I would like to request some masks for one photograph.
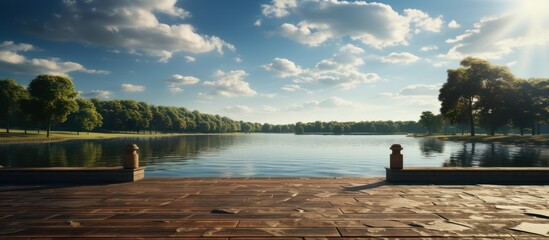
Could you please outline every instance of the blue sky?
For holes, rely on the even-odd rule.
[[[39,73],[63,74],[71,77],[82,97],[106,99],[133,99],[157,105],[178,106],[207,113],[219,114],[246,121],[278,123],[294,123],[298,121],[324,121],[417,120],[422,111],[438,112],[440,105],[437,99],[438,89],[446,81],[446,69],[459,67],[459,61],[468,55],[483,58],[497,65],[507,65],[519,78],[549,77],[549,16],[545,12],[549,7],[549,1],[540,0],[514,1],[496,0],[428,1],[300,1],[288,0],[254,1],[198,0],[121,1],[92,0],[82,1],[55,1],[10,0],[1,2],[0,30],[0,78],[13,78],[25,86]]]

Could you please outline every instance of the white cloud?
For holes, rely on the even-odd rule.
[[[435,50],[439,49],[438,48],[438,46],[434,45],[426,45],[428,46],[424,46],[420,48],[420,51],[425,52]]]
[[[361,106],[357,104],[339,97],[334,96],[329,98],[328,98],[321,101],[308,101],[302,104],[295,104],[290,106],[288,110],[295,110],[302,111],[300,110],[321,109],[328,109],[344,107],[349,107],[356,108]]]
[[[381,61],[385,63],[412,63],[418,61],[420,58],[410,53],[406,52],[399,52],[401,53],[392,52],[387,56],[381,57]]]
[[[442,86],[441,84],[433,84],[429,85],[425,84],[412,84],[400,90],[398,94],[402,96],[421,95],[437,95],[438,97],[439,91]]]
[[[302,71],[302,69],[293,62],[287,59],[283,58],[275,58],[271,63],[261,66],[267,71],[272,72],[279,77],[284,77],[282,78],[299,75]]]
[[[239,57],[235,57],[234,60],[235,62],[240,63],[242,62],[242,59]]]
[[[121,84],[121,87],[122,91],[131,92],[141,92],[145,91],[146,88],[144,86],[129,84],[131,83],[123,83],[125,84]]]
[[[254,23],[254,26],[261,26],[262,22],[262,20],[261,19],[257,19]]]
[[[292,7],[296,7],[297,5],[296,0],[272,0],[270,5],[268,4],[264,4],[261,6],[263,15],[267,17],[283,17],[288,15],[289,13],[287,9]]]
[[[225,111],[233,113],[252,113],[253,111],[254,110],[250,107],[245,105],[237,105],[233,106],[229,106],[225,108]]]
[[[113,94],[111,91],[105,90],[92,90],[90,91],[85,93],[81,93],[80,95],[85,98],[96,98],[107,99],[111,98]]]
[[[414,9],[405,9],[402,16],[389,5],[381,3],[360,1],[319,0],[314,1],[274,1],[270,4],[262,5],[263,15],[270,18],[283,18],[291,16],[299,17],[296,22],[284,22],[280,27],[279,32],[282,36],[312,47],[318,46],[331,39],[337,39],[348,38],[376,48],[398,45],[408,45],[407,38],[411,37],[409,33],[412,27],[415,33],[424,32],[440,32],[441,28],[444,23],[443,17],[439,16],[435,18],[420,10]]]
[[[166,79],[167,86],[169,91],[173,94],[175,94],[183,91],[184,89],[180,87],[183,85],[190,85],[198,83],[201,80],[197,78],[192,76],[185,76],[177,74],[173,74],[167,81]]]
[[[300,85],[292,84],[286,84],[288,85],[284,85],[281,89],[285,91],[293,92],[294,91],[301,90],[304,89],[299,86]]]
[[[364,73],[357,68],[365,63],[362,58],[364,50],[351,44],[348,44],[340,48],[340,50],[330,58],[322,60],[313,67],[304,69],[296,65],[291,60],[278,58],[271,63],[263,66],[266,70],[273,72],[280,77],[295,77],[293,83],[320,83],[337,87],[344,90],[353,88],[361,84],[371,83],[381,79],[376,73]],[[286,91],[295,91],[297,85],[286,85],[281,88]]]
[[[277,112],[279,109],[269,105],[263,105],[262,107],[261,105],[260,111],[263,112],[268,112],[270,113]]]
[[[413,84],[407,86],[403,88],[397,93],[381,93],[381,95],[386,98],[390,98],[394,99],[399,102],[405,103],[410,106],[418,106],[422,107],[426,109],[436,109],[441,106],[438,100],[439,89],[441,88],[442,84]]]
[[[517,61],[512,61],[505,64],[505,65],[510,67],[511,66],[516,65]]]
[[[525,15],[523,14],[509,14],[497,17],[483,18],[470,29],[466,30],[463,34],[459,35],[454,38],[445,41],[454,45],[447,53],[439,56],[440,57],[450,59],[461,59],[467,56],[473,56],[488,59],[498,59],[514,51],[515,49],[526,46],[543,45],[549,43],[549,18],[545,15],[538,17],[544,17],[545,20],[535,21]]]
[[[250,88],[249,83],[243,80],[244,77],[248,75],[244,70],[236,70],[228,72],[224,72],[218,69],[213,76],[217,81],[208,81],[204,82],[204,86],[213,87],[215,90],[210,94],[217,95],[226,97],[247,96],[253,96],[257,94],[257,92]]]
[[[288,16],[292,13],[301,18],[297,23],[285,23],[280,26],[280,33],[285,37],[291,39],[297,42],[311,46],[318,46],[329,39],[350,37],[353,40],[378,48],[407,43],[406,36],[409,31],[409,20],[396,12],[388,5],[379,3],[368,3],[360,1],[354,2],[333,0],[331,1],[303,1],[298,4],[294,1],[287,3],[279,1],[275,1],[270,5],[263,5],[263,12],[266,17],[283,17]]]
[[[29,30],[54,40],[67,41],[74,41],[117,48],[118,47],[124,48],[130,51],[138,51],[157,58],[162,62],[167,62],[174,53],[182,52],[201,53],[215,51],[222,54],[224,49],[234,50],[234,46],[217,37],[197,33],[194,27],[189,24],[176,24],[170,25],[159,21],[156,14],[161,13],[177,18],[184,19],[190,16],[189,12],[176,6],[176,0],[159,0],[155,1],[75,1],[70,4],[65,4],[65,8],[55,10],[59,12],[59,17],[51,19],[51,21],[27,26]]]
[[[433,32],[439,32],[444,22],[441,15],[436,18],[432,18],[426,13],[420,10],[414,9],[405,9],[404,14],[415,27],[415,33],[418,33],[422,31]]]
[[[185,56],[185,58],[184,56],[185,62],[190,63],[195,62],[196,60],[194,57],[190,56]]]
[[[448,27],[452,29],[455,29],[460,27],[461,26],[457,21],[453,20],[452,21],[448,23]]]
[[[18,73],[39,74],[43,73],[52,74],[66,75],[71,72],[77,71],[92,74],[107,74],[110,72],[102,70],[88,69],[79,63],[68,61],[63,61],[58,58],[28,58],[20,54],[20,52],[27,52],[35,49],[33,45],[22,43],[17,44],[11,41],[5,41],[0,44],[0,69],[10,72]]]

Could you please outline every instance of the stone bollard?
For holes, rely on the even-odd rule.
[[[139,148],[136,144],[130,144],[126,145],[126,152],[123,161],[123,165],[124,169],[135,169],[139,168],[139,156],[137,152]]]
[[[399,152],[403,149],[400,144],[394,144],[389,148],[393,151],[392,152],[390,156],[390,169],[403,169],[403,155]]]

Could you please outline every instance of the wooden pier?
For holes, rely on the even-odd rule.
[[[512,186],[492,185],[391,185],[382,178],[150,178],[137,182],[103,185],[66,186],[56,185],[0,185],[0,239],[110,239],[114,238],[129,239],[345,239],[384,238],[438,238],[543,239],[549,235],[549,186],[539,185]]]

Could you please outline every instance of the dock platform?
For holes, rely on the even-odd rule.
[[[382,178],[148,178],[137,182],[102,185],[0,185],[0,239],[92,239],[233,239],[341,239],[400,238],[443,238],[464,239],[477,238],[500,239],[543,239],[549,237],[549,185],[396,185],[388,183]]]

